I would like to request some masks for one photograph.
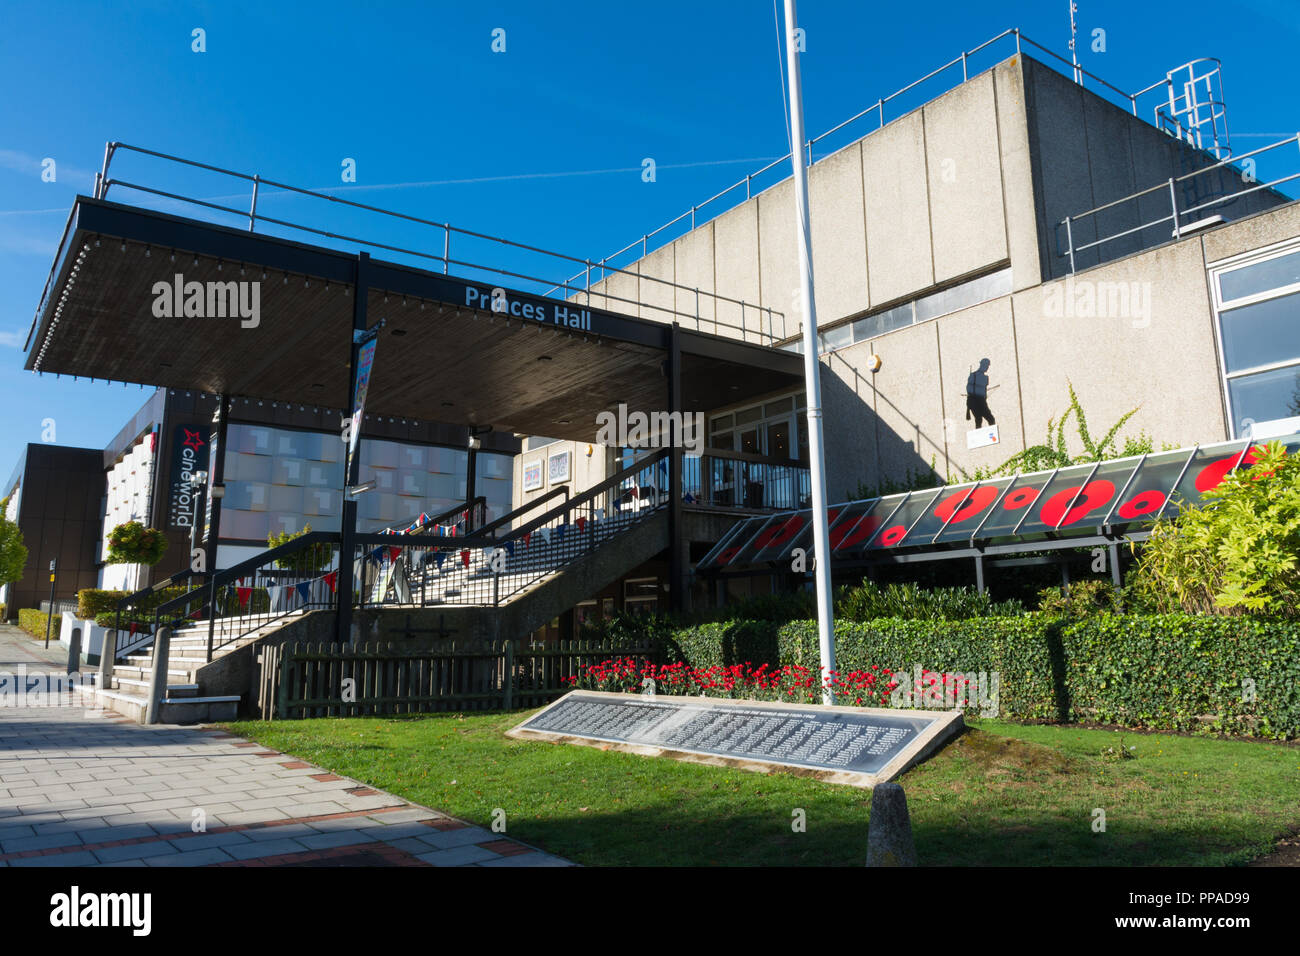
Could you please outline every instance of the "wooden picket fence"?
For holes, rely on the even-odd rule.
[[[313,717],[383,715],[443,711],[483,711],[544,706],[571,689],[568,678],[576,676],[582,666],[615,657],[638,657],[661,663],[662,649],[656,644],[620,645],[596,641],[570,641],[531,647],[515,641],[449,644],[435,649],[413,650],[394,643],[353,645],[290,643],[264,648],[260,660],[258,707],[263,720]]]

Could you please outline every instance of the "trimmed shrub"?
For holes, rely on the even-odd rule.
[[[98,622],[102,615],[115,615],[119,601],[135,592],[92,588],[78,590],[78,617],[85,619],[93,619]],[[182,585],[165,588],[145,597],[136,608],[137,616],[143,617],[145,612],[150,612],[147,616],[152,617],[152,611],[160,605],[178,597],[186,592],[186,588]]]
[[[989,595],[970,588],[923,588],[914,583],[890,584],[882,588],[870,581],[863,581],[857,587],[840,589],[835,602],[835,617],[853,621],[868,621],[880,618],[895,618],[913,620],[958,620],[996,615],[1010,616],[1023,612],[1025,608],[1017,601],[993,602]]]
[[[19,627],[36,637],[44,639],[47,631],[47,623],[51,616],[35,608],[23,608],[18,611],[18,621]],[[53,619],[49,626],[50,639],[57,639],[61,628],[61,614],[54,614]]]
[[[945,621],[879,619],[869,622],[836,622],[837,671],[865,670],[876,664],[915,677],[915,668],[942,673],[998,675],[998,716],[1012,720],[1088,721],[1148,729],[1217,732],[1277,738],[1300,736],[1300,662],[1293,651],[1300,641],[1300,627],[1287,621],[1225,618],[1188,615],[1114,615],[1102,613],[1072,620],[1036,615]],[[664,639],[665,660],[700,668],[741,664],[819,668],[817,627],[814,621],[788,622],[729,621],[676,629]]]
[[[1123,609],[1124,593],[1107,580],[1079,580],[1071,584],[1067,593],[1059,585],[1038,591],[1039,611],[1050,616],[1075,618],[1103,612],[1120,613]]]

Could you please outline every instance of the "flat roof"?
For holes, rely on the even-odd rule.
[[[346,409],[348,362],[359,255],[81,196],[74,203],[47,289],[28,336],[25,369],[51,373]],[[631,410],[666,410],[669,382],[663,371],[673,326],[587,306],[578,302],[504,290],[506,312],[492,311],[492,285],[369,258],[366,270],[368,326],[383,320],[366,406],[367,412],[580,440],[595,436],[597,414],[625,402]],[[803,383],[802,358],[791,352],[678,328],[682,359],[682,411],[707,411]],[[257,319],[171,315],[186,296],[162,292],[175,286],[180,284],[208,283],[258,283],[256,295],[246,287],[245,302],[259,304]]]

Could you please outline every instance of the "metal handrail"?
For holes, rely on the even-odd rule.
[[[1222,204],[1228,204],[1259,190],[1272,189],[1284,183],[1300,179],[1300,173],[1295,173],[1212,198],[1204,202],[1184,208],[1178,206],[1176,187],[1197,177],[1232,167],[1244,160],[1294,143],[1300,146],[1300,132],[1277,142],[1231,157],[1167,180],[1152,186],[1063,219],[1057,225],[1066,229],[1066,249],[1058,254],[1070,259],[1070,273],[1076,272],[1075,257],[1081,253],[1132,234],[1170,222],[1174,225],[1175,238],[1181,237],[1181,221],[1188,215]],[[1083,219],[1159,191],[1166,191],[1170,198],[1171,213],[1130,228],[1106,235],[1086,243],[1074,244],[1074,227]]]
[[[496,266],[455,259],[450,256],[451,235],[456,234],[584,266],[586,283],[575,288],[573,278],[551,286],[544,295],[563,288],[568,295],[586,294],[590,302],[593,267],[602,272],[601,281],[611,273],[623,274],[693,295],[697,304],[696,314],[602,292],[596,293],[606,299],[694,320],[697,329],[703,320],[717,327],[739,330],[743,336],[752,331],[769,344],[781,338],[770,331],[779,315],[784,328],[784,313],[716,293],[704,292],[661,277],[590,260],[386,208],[342,198],[320,191],[305,188],[131,144],[113,141],[107,144],[102,170],[96,175],[95,198],[105,199],[111,186],[117,186],[246,218],[251,232],[259,221],[340,241],[355,243],[441,262],[445,275],[452,264],[547,286],[553,279],[503,269]],[[443,254],[437,254],[329,231],[262,214],[257,209],[259,189],[267,186],[369,212],[377,213],[443,231]],[[252,202],[247,211],[109,176],[111,164],[119,149],[239,179],[253,184]],[[769,331],[749,329],[716,319],[702,320],[698,313],[698,297],[702,294],[712,300],[755,309],[767,314]]]

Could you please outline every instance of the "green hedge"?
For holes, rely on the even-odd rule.
[[[36,637],[43,639],[46,635],[48,615],[38,609],[26,608],[18,610],[18,621],[19,627]],[[55,613],[49,632],[52,639],[58,639],[61,625],[61,615]]]
[[[865,623],[836,622],[836,662],[838,671],[865,670],[873,664],[907,672],[910,685],[915,665],[931,671],[998,675],[998,716],[1013,720],[1090,721],[1147,729],[1198,730],[1278,738],[1300,736],[1300,624],[1282,621],[1188,615],[1098,615],[1072,620],[1034,615],[938,622],[883,619]],[[675,630],[665,638],[665,657],[697,667],[746,663],[820,667],[816,622],[733,621],[711,623]]]
[[[82,619],[97,619],[101,614],[115,613],[119,601],[133,593],[129,591],[88,588],[78,591],[78,617]],[[142,599],[137,607],[142,611],[152,612],[156,607],[187,592],[184,585],[165,588]]]

